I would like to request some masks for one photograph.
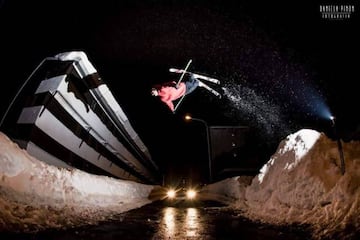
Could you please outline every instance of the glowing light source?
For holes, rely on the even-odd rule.
[[[167,191],[167,197],[171,199],[175,198],[176,196],[176,191],[172,189],[171,189]]]
[[[331,121],[334,126],[335,124],[335,116],[331,115],[330,118]]]
[[[187,190],[186,195],[187,199],[194,199],[195,198],[197,193],[196,192],[196,191],[192,189],[188,189],[190,190]]]

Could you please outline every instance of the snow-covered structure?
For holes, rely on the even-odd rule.
[[[221,200],[225,199],[228,203],[232,198],[231,206],[240,210],[241,214],[251,219],[273,224],[287,225],[298,224],[310,227],[313,232],[314,239],[353,239],[360,234],[360,141],[342,142],[345,165],[345,172],[342,176],[340,154],[337,142],[330,139],[324,134],[310,129],[303,129],[290,135],[280,143],[277,150],[262,168],[257,176],[251,180],[243,177],[236,177],[219,182],[204,189],[205,196],[214,196]]]
[[[50,164],[61,167],[76,168],[92,173],[145,183],[157,183],[159,179],[159,171],[157,166],[153,161],[147,148],[133,128],[126,115],[84,52],[76,51],[62,53],[52,57],[45,58],[34,71],[22,88],[2,122],[1,127],[6,134],[15,141],[31,155]]]

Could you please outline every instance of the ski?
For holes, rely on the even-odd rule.
[[[190,72],[182,69],[170,68],[169,71],[175,73],[184,73],[193,74],[194,77],[200,79],[211,82],[216,84],[220,84],[220,81],[217,79],[202,75],[195,73]]]
[[[221,94],[206,84],[199,80],[198,80],[201,84],[200,83],[199,87],[203,87],[210,92],[216,96],[220,98],[221,98]]]

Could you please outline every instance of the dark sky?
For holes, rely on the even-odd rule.
[[[150,149],[154,158],[166,169],[180,169],[197,177],[203,175],[200,170],[206,168],[206,156],[203,126],[198,123],[184,123],[183,116],[187,113],[204,120],[211,126],[250,126],[255,130],[266,159],[272,154],[280,140],[289,134],[302,128],[312,128],[332,135],[330,123],[324,116],[328,108],[337,118],[337,127],[340,135],[345,139],[359,137],[360,114],[358,109],[359,97],[359,60],[359,6],[358,1],[313,1],[309,4],[302,1],[244,1],[175,1],[90,1],[32,1],[0,0],[1,62],[3,90],[1,112],[5,110],[11,98],[22,83],[43,59],[61,52],[76,50],[83,50],[116,97],[136,129]],[[164,105],[149,95],[149,90],[153,84],[179,78],[167,72],[170,67],[184,67],[189,59],[194,60],[189,70],[213,76],[220,79],[228,94],[221,101],[200,88],[186,98],[176,114],[171,114]],[[331,20],[321,18],[319,6],[334,4],[347,4],[356,7],[349,19]]]

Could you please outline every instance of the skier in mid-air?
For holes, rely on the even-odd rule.
[[[198,87],[203,87],[204,85],[203,83],[194,77],[194,74],[189,74],[187,78],[183,81],[178,83],[178,84],[174,81],[168,82],[161,84],[154,85],[151,90],[151,95],[154,96],[159,97],[161,101],[165,103],[170,109],[174,113],[175,109],[173,101],[174,101],[191,93]]]
[[[174,73],[178,73],[182,74],[178,82],[173,81],[155,85],[152,87],[151,92],[152,96],[159,97],[161,101],[165,103],[170,109],[174,113],[181,102],[185,96],[191,93],[198,87],[203,87],[216,96],[221,98],[221,94],[216,91],[212,88],[206,84],[199,80],[200,79],[210,82],[214,84],[219,85],[220,81],[217,79],[187,71],[187,69],[192,61],[191,59],[185,68],[186,69],[182,69],[170,68],[169,71]],[[178,100],[176,106],[174,106],[174,101]],[[187,77],[184,80],[185,73]]]

